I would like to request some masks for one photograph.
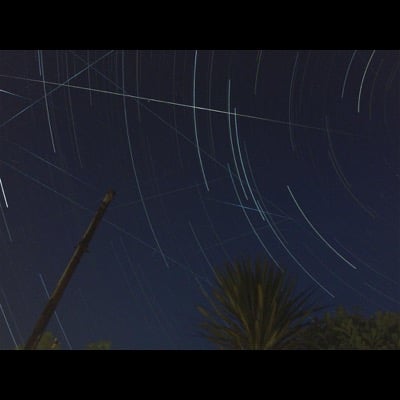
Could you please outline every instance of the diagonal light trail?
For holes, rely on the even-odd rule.
[[[214,267],[213,267],[211,262],[205,252],[195,232],[191,223],[191,221],[189,221],[189,226],[191,230],[197,244],[203,256],[213,273],[216,274]]]
[[[32,99],[16,94],[3,89],[0,89],[0,92],[14,96],[20,98],[27,100],[31,100]]]
[[[58,324],[62,332],[68,346],[71,351],[72,349],[72,347],[70,342],[62,325],[58,315],[57,311],[55,311],[54,314],[56,318]],[[46,285],[41,273],[38,274],[48,299],[50,299],[50,293],[49,293]]]
[[[37,154],[24,147],[19,144],[12,141],[3,137],[0,137],[0,140],[4,141],[16,147],[23,152],[29,154],[29,155],[54,168],[73,179],[90,189],[94,190],[98,190],[98,188],[97,188],[91,184],[84,181],[83,180],[64,169],[49,161]]]
[[[5,203],[5,204],[8,209],[8,204],[4,189],[3,184],[1,178],[0,179],[0,184],[1,188]]]
[[[332,293],[317,280],[300,262],[293,254],[288,248],[284,242],[280,237],[272,225],[266,212],[265,214],[266,220],[272,232],[279,242],[289,255],[295,262],[306,274],[311,279],[324,291],[330,296],[333,298],[335,297]],[[283,236],[281,233],[280,234]]]
[[[360,112],[360,106],[361,96],[364,80],[368,69],[371,61],[374,55],[376,50],[373,50],[371,54],[365,69],[363,74],[359,90],[358,98],[357,111],[359,114]]]
[[[292,218],[285,216],[268,212],[264,211],[263,211],[260,209],[244,206],[237,204],[224,201],[214,200],[215,201],[219,203],[220,203],[233,206],[240,208],[243,208],[251,211],[258,212],[262,212],[265,214],[277,216],[286,219],[292,219]]]
[[[182,137],[185,140],[192,145],[196,147],[196,143],[179,130],[177,128],[161,117],[155,112],[148,107],[143,103],[140,106],[151,114],[172,130],[178,135]],[[215,158],[215,154],[214,156],[205,151],[203,148],[199,147],[202,154],[207,157],[214,162],[223,169],[228,172],[227,167]],[[92,68],[107,81],[114,85],[118,89],[122,91],[122,87],[112,80],[105,75],[100,71],[94,67]],[[86,62],[83,58],[78,55],[75,56],[82,60],[80,61]],[[208,180],[209,183],[214,180]],[[235,178],[237,176],[234,174]],[[171,103],[175,104],[174,102]],[[180,103],[175,103],[178,104]]]
[[[348,76],[353,60],[357,52],[357,50],[354,50],[354,51],[351,58],[346,71],[343,84],[342,87],[341,96],[342,100],[344,96],[344,92]]]
[[[369,287],[372,290],[381,295],[387,299],[399,305],[400,305],[400,301],[388,295],[387,295],[381,291],[369,284],[370,283],[364,282],[365,286]]]
[[[201,156],[199,143],[197,131],[196,112],[195,100],[196,96],[195,97],[196,79],[196,73],[197,55],[197,51],[196,49],[194,61],[193,83],[193,108],[194,128],[195,134],[196,144],[199,160],[200,165],[204,181],[207,191],[210,191],[209,187],[205,173],[203,163]]]
[[[0,159],[0,163],[2,163],[7,166],[21,175],[34,182],[40,186],[48,190],[72,204],[78,208],[83,210],[91,215],[95,212],[91,209],[81,204],[69,197],[61,193],[42,182],[36,178],[31,176],[24,172],[20,170],[11,164],[5,161]],[[134,235],[130,232],[106,218],[103,218],[103,221],[107,224],[111,226],[118,231],[130,237],[145,247],[153,251],[159,252],[159,250],[155,247],[145,241]],[[203,280],[207,279],[193,271],[184,264],[180,262],[169,256],[166,256],[167,259],[195,277],[196,276]],[[12,240],[11,236],[9,232],[10,238],[11,242]],[[2,209],[0,203],[0,212]]]
[[[322,236],[312,224],[303,211],[296,200],[289,186],[287,184],[287,188],[294,202],[301,213],[309,225],[314,231],[317,235],[334,253],[345,262],[353,269],[357,269],[357,267],[355,266],[349,261],[345,258],[325,240]]]
[[[259,212],[262,219],[265,220],[258,203],[255,197],[249,181],[247,175],[246,170],[244,166],[239,139],[237,120],[236,108],[234,109],[235,119],[235,126],[236,136],[238,151],[242,168],[244,176],[251,196],[256,207]]]
[[[11,337],[16,348],[18,346],[13,333],[10,326],[5,313],[3,309],[1,302],[0,305],[0,309],[2,313],[6,323],[8,329]]]
[[[325,120],[326,128],[328,139],[330,150],[328,150],[328,155],[333,166],[335,171],[344,187],[354,201],[372,218],[376,217],[373,211],[372,211],[359,200],[355,195],[351,189],[351,186],[341,169],[341,168],[336,158],[333,146],[331,137],[329,131],[328,122],[328,118],[326,115]]]
[[[235,153],[235,151],[233,143],[233,138],[231,126],[231,103],[230,105],[231,99],[231,82],[229,78],[228,83],[227,105],[229,114],[228,115],[228,125],[229,135],[232,153],[236,172],[246,200],[248,200],[248,199],[242,180],[241,175],[239,171]],[[236,118],[236,113],[235,116]]]
[[[255,190],[257,193],[260,199],[261,204],[264,206],[264,209],[267,209],[267,207],[263,200],[262,196],[257,184],[252,168],[248,154],[246,145],[244,142],[244,150],[248,167],[249,171]],[[275,228],[275,229],[280,236],[283,241],[287,244],[286,240],[282,235],[277,227],[275,222],[273,218],[270,218],[270,221]],[[259,210],[261,213],[263,219],[265,220],[265,219],[262,212],[261,211],[261,207],[258,201],[257,202],[257,206]],[[283,213],[285,212],[274,204],[275,203],[270,202],[273,207],[274,207]],[[294,220],[288,215],[286,215],[286,219],[290,220]]]
[[[128,145],[131,161],[131,163],[139,193],[143,207],[149,226],[158,249],[167,268],[170,268],[165,255],[160,245],[158,238],[156,234],[148,212],[146,204],[144,200],[136,169],[135,164],[133,157],[132,147],[129,132],[126,103],[126,98],[124,95],[123,100],[124,116]],[[124,53],[122,50],[122,89],[124,93],[124,78],[125,74],[124,67]]]
[[[12,238],[8,225],[1,203],[0,204],[0,211],[2,215],[3,220],[7,231],[10,242],[14,241],[12,239]]]
[[[264,249],[268,255],[279,269],[282,269],[271,253],[266,246],[257,232],[253,224],[248,216],[246,211],[240,198],[238,191],[234,182],[233,176],[230,167],[229,162],[228,165],[228,169],[234,190],[243,212],[253,232],[257,238],[259,242]]]
[[[296,52],[296,58],[293,67],[290,86],[289,97],[289,107],[288,111],[289,127],[289,133],[292,150],[293,151],[295,151],[295,146],[294,142],[292,124],[291,120],[292,112],[292,103],[293,87],[296,70],[299,54],[299,52]]]
[[[149,102],[167,104],[175,106],[211,112],[228,115],[233,115],[233,113],[225,110],[196,106],[189,104],[180,103],[166,100],[162,100],[149,97],[131,95],[126,93],[116,92],[102,89],[98,89],[82,86],[69,84],[68,82],[78,75],[84,72],[87,68],[101,60],[99,59],[88,66],[63,83],[49,81],[45,81],[46,85],[54,85],[58,87],[47,93],[49,95],[55,90],[61,87],[68,87],[80,90],[90,91],[94,92],[129,98],[137,100],[143,100]],[[325,136],[325,127],[316,127],[316,126],[291,122],[275,119],[239,113],[236,115],[239,117],[274,123],[280,125],[302,128],[322,132]],[[25,81],[42,83],[42,80],[36,80],[38,79],[19,77],[10,75],[0,74],[0,77]],[[0,128],[43,99],[43,96],[25,109],[22,110],[14,116],[0,125]],[[360,135],[340,130],[332,130],[331,133],[354,137]],[[100,58],[104,58],[112,52],[110,52]]]
[[[73,79],[80,75],[93,65],[94,65],[114,52],[114,50],[111,50],[91,63],[92,64],[88,65],[80,71],[75,74],[71,77],[66,80],[62,83],[58,83],[41,80],[27,78],[23,78],[22,80],[35,82],[56,85],[56,87],[48,92],[47,96],[51,94],[57,90],[62,87],[69,86],[66,84]],[[44,95],[29,105],[24,108],[10,118],[4,122],[0,124],[0,129],[6,125],[25,112],[30,109],[41,101],[46,97]],[[0,76],[4,77],[8,77],[5,75],[0,75]],[[16,78],[19,79],[21,78]]]
[[[47,117],[49,128],[53,150],[54,154],[56,151],[54,137],[50,116],[48,103],[47,96],[45,79],[43,61],[43,56],[42,51],[38,51],[39,61],[40,59],[41,72],[40,74],[42,77],[43,86],[44,96],[45,105]]]
[[[14,315],[12,312],[7,296],[3,288],[1,286],[1,292],[5,301],[5,304],[11,317],[15,327],[17,333],[21,344],[22,342],[23,344],[24,340],[22,336],[18,325]]]

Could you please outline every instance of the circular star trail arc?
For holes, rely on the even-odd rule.
[[[26,341],[51,289],[55,285],[100,199],[111,186],[117,193],[49,326],[64,348],[84,348],[91,340],[110,340],[116,349],[211,348],[197,333],[199,318],[196,308],[212,285],[214,268],[242,257],[268,257],[297,278],[299,287],[313,287],[326,305],[360,306],[367,313],[378,309],[399,311],[399,247],[399,128],[400,84],[398,51],[382,50],[259,50],[156,50],[41,50],[0,52],[0,218],[1,285],[0,348],[12,348]]]

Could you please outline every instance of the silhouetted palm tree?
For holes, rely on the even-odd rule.
[[[293,348],[296,335],[302,331],[311,314],[319,309],[310,302],[311,290],[305,291],[295,294],[295,281],[288,276],[286,272],[282,272],[269,260],[252,262],[248,261],[239,261],[234,264],[227,263],[223,269],[215,272],[215,279],[216,283],[210,294],[204,293],[210,305],[208,310],[199,306],[198,308],[205,320],[201,323],[202,335],[222,349],[286,349]]]

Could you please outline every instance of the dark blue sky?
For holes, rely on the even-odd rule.
[[[299,288],[314,287],[322,304],[356,306],[367,312],[400,309],[399,197],[400,177],[399,159],[400,53],[396,50],[363,50],[139,50],[60,50],[0,51],[0,176],[2,184],[0,230],[0,348],[7,349],[26,340],[46,301],[43,280],[51,292],[106,191],[111,187],[117,192],[57,310],[62,328],[54,316],[49,326],[65,347],[77,349],[94,340],[109,339],[115,349],[204,349],[213,347],[197,335],[198,314],[195,306],[204,301],[199,287],[209,290],[212,277],[211,268],[239,257],[270,256],[298,278]]]

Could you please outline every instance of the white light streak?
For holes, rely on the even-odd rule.
[[[243,212],[253,232],[262,246],[269,256],[274,262],[277,267],[282,270],[282,269],[279,264],[272,255],[258,234],[254,226],[249,218],[241,200],[235,184],[234,181],[232,173],[230,167],[229,162],[227,165],[230,176],[234,190]]]
[[[1,178],[0,179],[0,184],[1,188],[5,203],[5,204],[8,209],[8,204],[4,189],[3,184]]]
[[[26,97],[22,96],[21,96],[17,94],[7,91],[3,89],[0,89],[0,92],[14,96],[20,98],[27,100],[32,100]]]
[[[0,202],[0,211],[2,215],[3,220],[8,234],[10,242],[12,242],[13,241],[11,235],[7,222],[3,209]]]
[[[354,50],[354,51],[351,58],[345,74],[344,81],[342,87],[341,96],[342,100],[344,96],[344,92],[348,76],[352,63],[356,53],[357,53],[357,50]]]
[[[47,93],[48,96],[51,93],[61,87],[68,87],[77,89],[118,96],[135,99],[144,100],[148,102],[152,102],[172,105],[180,107],[212,112],[222,114],[234,114],[224,110],[214,109],[205,107],[195,106],[187,104],[141,96],[130,95],[125,93],[109,91],[109,90],[98,89],[69,84],[68,82],[78,75],[84,72],[87,68],[100,61],[100,58],[63,83],[49,81],[45,81],[46,85],[54,85],[58,87]],[[288,126],[303,128],[310,130],[322,131],[325,136],[325,127],[318,127],[311,125],[307,125],[269,118],[245,114],[238,113],[237,116],[240,117],[258,120]],[[21,80],[29,82],[44,82],[41,80],[12,76],[13,75],[0,74],[0,77],[4,77],[12,79]],[[43,99],[45,97],[42,97],[0,125],[0,128]],[[332,130],[331,133],[334,133],[354,137],[359,135],[349,132],[338,130]],[[108,53],[101,58],[107,57]]]
[[[6,316],[1,303],[0,304],[0,309],[2,313],[6,323],[8,329],[11,337],[14,343],[15,347],[17,347],[18,346],[12,331]]]
[[[54,314],[56,318],[58,324],[60,328],[68,346],[71,351],[72,349],[72,347],[70,342],[62,325],[58,315],[57,311],[55,311]],[[47,287],[43,278],[41,274],[40,273],[38,274],[44,289],[48,299],[50,299],[50,295],[48,291]]]
[[[316,279],[300,262],[292,253],[288,248],[275,230],[271,223],[270,222],[266,212],[265,214],[266,220],[270,228],[275,236],[290,256],[301,269],[323,290],[330,296],[335,299],[335,296]],[[281,232],[280,234],[283,236]]]
[[[210,267],[214,274],[216,274],[215,270],[205,252],[194,230],[190,221],[189,222],[189,226],[192,232],[197,244],[200,249],[201,252],[207,263]]]
[[[206,178],[202,160],[200,150],[198,137],[197,130],[196,116],[195,97],[195,88],[196,74],[197,54],[197,49],[195,53],[194,63],[193,84],[193,109],[194,125],[196,144],[199,160],[202,173],[205,184],[207,191],[210,191],[207,180]]]
[[[351,267],[356,270],[358,268],[355,266],[349,261],[345,258],[325,240],[322,236],[312,224],[303,211],[296,200],[289,186],[287,184],[287,188],[291,196],[297,207],[307,222],[314,231],[323,242],[340,258],[344,261]]]
[[[89,68],[97,63],[115,51],[112,50],[91,63],[91,64],[87,66],[66,80],[62,83],[56,83],[54,82],[50,83],[47,81],[34,79],[15,77],[9,76],[11,78],[28,81],[50,84],[56,85],[57,87],[51,90],[47,94],[47,96],[51,94],[60,88],[68,86],[67,83],[76,77],[80,75]],[[42,100],[43,100],[45,96],[43,96],[24,108],[7,120],[0,125],[0,128],[4,127],[7,124],[31,108]],[[3,75],[3,77],[8,77],[4,75]]]
[[[288,112],[289,126],[289,132],[292,150],[293,151],[295,151],[295,146],[294,142],[292,126],[291,121],[291,112],[292,114],[291,107],[293,90],[293,86],[296,69],[298,60],[299,53],[297,51],[296,56],[296,57],[293,68],[291,80],[289,95],[289,108]]]
[[[361,96],[364,80],[365,77],[371,61],[374,55],[376,50],[373,50],[371,54],[365,69],[361,82],[359,91],[357,108],[357,112],[360,113],[360,104]]]
[[[48,123],[50,132],[52,146],[53,148],[53,152],[56,153],[54,138],[51,122],[50,117],[48,103],[47,98],[45,78],[44,74],[43,57],[41,50],[39,53],[39,58],[41,62],[41,75],[43,78],[42,82],[43,82],[44,97],[46,110]]]
[[[123,100],[124,116],[128,145],[131,161],[132,168],[134,173],[137,186],[144,210],[149,226],[158,249],[160,253],[167,268],[170,268],[168,263],[165,255],[160,245],[156,234],[153,227],[143,196],[133,157],[133,154],[129,131],[126,103],[126,98],[127,97],[123,96]],[[124,63],[124,53],[122,50],[122,89],[124,93],[125,76]]]
[[[230,110],[231,108],[230,104],[231,90],[230,91],[231,86],[231,82],[229,79],[228,84],[228,97],[227,101],[228,105],[228,113],[229,111],[228,118],[228,126],[230,141],[233,157],[235,167],[238,177],[241,186],[246,200],[248,200],[248,199],[239,171],[234,149],[232,132],[231,125],[231,114]]]

